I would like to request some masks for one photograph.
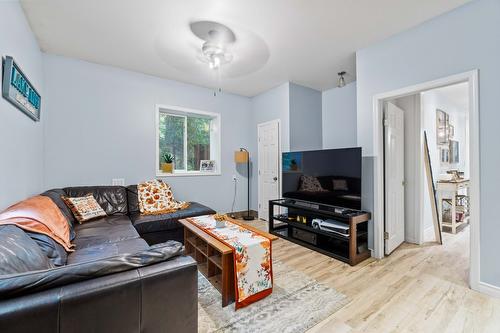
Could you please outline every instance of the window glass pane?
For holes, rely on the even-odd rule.
[[[211,119],[189,116],[187,118],[187,171],[200,171],[200,160],[210,160],[210,129]]]
[[[174,168],[177,170],[185,170],[184,151],[184,127],[185,118],[176,116],[169,115],[164,113],[160,113],[159,120],[159,163],[160,163],[159,167],[161,170],[161,164],[164,163],[163,156],[166,153],[171,153],[174,157]]]

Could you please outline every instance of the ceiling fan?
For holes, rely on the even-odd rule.
[[[200,81],[211,86],[215,76],[216,80],[235,79],[252,74],[263,68],[270,58],[270,52],[268,46],[261,37],[236,23],[232,23],[227,25],[206,19],[188,22],[185,26],[179,25],[174,29],[170,26],[165,25],[156,38],[156,47],[158,54],[165,64],[174,68],[183,73],[190,73]]]
[[[236,37],[233,31],[226,26],[220,23],[212,21],[198,21],[190,24],[190,28],[194,35],[203,40],[204,42],[201,48],[200,60],[208,64],[211,69],[219,69],[221,65],[227,64],[231,62],[233,58],[233,54],[229,50],[230,46],[235,43]]]

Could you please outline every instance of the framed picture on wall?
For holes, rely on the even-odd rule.
[[[436,140],[437,144],[449,144],[450,132],[449,115],[445,112],[443,110],[437,109],[436,110]]]
[[[448,147],[441,147],[440,150],[440,160],[441,164],[448,164],[450,161],[450,157],[449,159],[450,152]]]
[[[2,60],[3,66],[2,91],[2,96],[13,105],[29,117],[35,121],[40,121],[41,101],[41,96],[25,74],[11,56],[7,56]]]
[[[448,135],[449,139],[452,139],[454,136],[455,131],[455,127],[453,125],[449,124],[448,127],[449,130],[447,131],[449,132]]]
[[[459,163],[459,142],[455,140],[450,140],[449,155],[449,163],[455,164]]]

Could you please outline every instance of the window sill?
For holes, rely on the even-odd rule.
[[[181,177],[200,176],[220,176],[221,174],[219,171],[215,172],[199,172],[195,171],[191,172],[186,172],[166,173],[158,171],[156,173],[156,177]]]

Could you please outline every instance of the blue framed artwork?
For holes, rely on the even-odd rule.
[[[20,110],[31,118],[36,121],[40,121],[41,101],[41,97],[40,95],[11,56],[6,56],[3,62],[3,69],[2,92],[3,97]]]

